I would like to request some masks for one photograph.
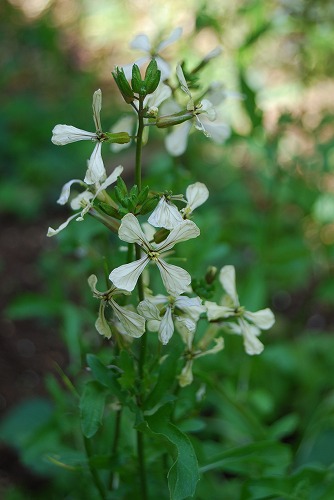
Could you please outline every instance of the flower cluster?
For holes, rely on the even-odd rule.
[[[199,237],[200,229],[192,219],[194,211],[208,199],[209,191],[204,183],[196,182],[187,186],[185,194],[174,194],[170,191],[152,192],[148,187],[141,189],[141,178],[138,174],[141,156],[138,152],[148,137],[144,132],[154,125],[159,129],[171,128],[165,138],[166,150],[175,157],[186,151],[188,135],[193,127],[220,144],[229,136],[229,127],[217,119],[217,108],[227,95],[221,85],[212,84],[195,98],[191,77],[212,59],[220,54],[220,48],[215,49],[207,55],[193,71],[187,73],[180,64],[176,65],[176,86],[171,85],[172,75],[171,65],[159,54],[168,46],[180,38],[182,30],[177,27],[166,40],[152,45],[146,35],[138,35],[132,43],[132,47],[144,51],[147,55],[129,66],[117,67],[113,73],[115,81],[126,103],[131,106],[131,115],[117,122],[108,133],[103,131],[101,123],[102,91],[97,89],[93,96],[93,119],[96,132],[90,132],[68,125],[55,125],[51,141],[57,145],[65,145],[76,141],[89,140],[94,143],[94,149],[88,161],[84,179],[71,179],[63,187],[57,203],[63,205],[69,202],[74,213],[56,229],[48,228],[48,237],[57,234],[73,220],[82,221],[87,214],[94,216],[118,235],[119,240],[128,244],[128,249],[136,247],[136,259],[129,250],[126,262],[113,268],[109,274],[110,288],[104,292],[97,291],[97,278],[93,273],[88,280],[93,296],[101,301],[95,326],[98,333],[108,339],[119,334],[130,339],[138,338],[149,332],[156,334],[162,345],[168,345],[176,330],[184,345],[184,365],[179,375],[179,384],[184,387],[193,381],[193,363],[196,358],[222,351],[225,339],[217,334],[223,330],[242,336],[246,352],[251,355],[261,353],[263,345],[258,338],[261,330],[269,329],[274,324],[274,317],[269,308],[252,313],[240,305],[236,289],[234,266],[223,266],[218,278],[226,293],[220,304],[206,300],[191,288],[192,279],[188,271],[169,262],[175,245]],[[130,144],[132,137],[137,141],[136,184],[128,191],[125,181],[121,177],[124,168],[119,164],[108,176],[102,158],[102,143],[109,143],[114,151]],[[165,292],[154,295],[148,286],[144,287],[143,271],[158,269]],[[206,322],[207,331],[198,339],[197,325],[202,320]],[[75,183],[83,190],[71,198],[71,189]],[[142,219],[148,214],[149,236]],[[152,58],[143,76],[139,69]],[[138,285],[139,301],[133,292]],[[137,114],[137,127],[132,123]],[[106,318],[106,308],[112,312]]]

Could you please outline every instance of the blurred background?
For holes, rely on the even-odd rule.
[[[235,264],[241,300],[250,311],[270,306],[277,317],[275,328],[261,337],[266,347],[261,357],[248,359],[232,339],[216,365],[226,383],[239,388],[238,397],[249,405],[260,420],[268,424],[287,418],[284,439],[291,447],[295,464],[316,462],[328,467],[334,460],[334,397],[332,376],[334,369],[334,292],[333,269],[334,243],[334,117],[333,42],[334,4],[329,0],[260,1],[190,0],[165,2],[144,0],[3,0],[0,7],[0,61],[1,101],[0,126],[1,175],[0,194],[1,224],[1,347],[0,408],[4,418],[0,428],[2,443],[0,490],[6,499],[29,498],[33,491],[42,498],[51,481],[59,481],[58,499],[62,496],[58,468],[36,460],[44,451],[41,437],[37,447],[32,446],[31,433],[35,425],[48,422],[53,411],[61,412],[61,370],[74,377],[81,370],[83,353],[100,344],[93,327],[97,308],[86,285],[86,278],[102,266],[100,257],[106,254],[105,230],[86,220],[52,239],[45,238],[48,226],[57,227],[70,213],[56,204],[62,185],[70,179],[80,178],[92,145],[78,142],[61,149],[50,142],[52,128],[59,122],[92,131],[91,101],[94,90],[103,89],[102,124],[111,127],[123,114],[126,106],[116,91],[111,75],[114,66],[133,62],[139,55],[128,47],[134,36],[143,31],[153,38],[164,37],[180,25],[184,36],[163,53],[173,64],[184,59],[190,69],[219,44],[224,53],[203,71],[202,80],[223,82],[228,91],[242,93],[243,99],[228,99],[221,108],[222,117],[231,127],[231,135],[224,145],[217,145],[198,133],[191,134],[187,151],[181,158],[171,159],[164,150],[162,133],[154,133],[144,156],[146,177],[151,186],[160,190],[162,177],[168,188],[182,193],[190,182],[201,181],[209,187],[210,199],[195,219],[205,237],[201,242],[201,254],[190,255],[188,269],[200,278],[209,265]],[[108,170],[121,163],[130,179],[132,149],[118,154],[103,154]],[[48,445],[56,448],[69,430],[70,426],[49,438]],[[58,398],[57,411],[50,401]],[[93,240],[94,250],[87,250]]]

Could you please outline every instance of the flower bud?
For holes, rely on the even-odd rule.
[[[117,133],[104,133],[104,134],[107,138],[105,142],[111,143],[124,144],[129,143],[131,139],[129,134],[126,132],[119,132]]]
[[[162,116],[157,118],[157,120],[156,124],[158,128],[165,128],[179,124],[180,124],[188,120],[192,119],[194,115],[191,111],[182,111],[180,112],[175,114]]]
[[[116,66],[115,70],[112,74],[117,85],[125,101],[130,104],[135,99],[134,94],[129,83],[126,78],[123,68],[120,68]]]
[[[145,82],[146,92],[147,94],[151,94],[155,91],[159,84],[161,76],[161,72],[158,68],[157,63],[155,59],[153,59],[149,64],[146,70],[145,75],[144,84]]]

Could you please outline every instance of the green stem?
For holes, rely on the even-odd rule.
[[[142,183],[141,177],[142,155],[142,142],[144,126],[143,109],[143,101],[141,97],[139,101],[138,118],[138,128],[137,133],[136,152],[135,175],[135,181],[137,185],[139,192],[141,189],[141,181]]]
[[[85,449],[87,458],[88,460],[88,464],[92,477],[94,484],[96,488],[99,493],[101,500],[106,500],[106,496],[103,484],[96,470],[93,466],[91,462],[92,452],[92,448],[90,440],[84,436],[83,435]]]
[[[121,427],[122,413],[122,409],[120,409],[116,414],[115,424],[115,428],[112,447],[112,460],[116,456],[118,448],[120,437]],[[109,481],[109,488],[112,489],[114,484],[115,475],[114,471],[111,471]]]
[[[139,191],[141,190],[142,180],[142,143],[144,126],[143,109],[143,99],[139,97],[138,120],[138,124],[136,150],[135,171],[135,181]],[[144,436],[141,431],[137,430],[137,446],[139,475],[141,488],[141,496],[142,500],[147,500],[147,489],[146,470],[144,446]],[[146,337],[145,333],[140,340],[140,350],[138,366],[139,386],[137,401],[138,406],[142,405],[144,368],[146,355]],[[140,276],[137,283],[138,297],[140,301],[144,300],[144,289],[142,276]],[[136,255],[136,259],[140,259],[141,255],[141,250],[140,246],[136,244],[135,251]]]

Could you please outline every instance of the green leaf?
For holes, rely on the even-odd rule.
[[[253,128],[262,125],[263,119],[263,113],[261,109],[257,107],[256,98],[256,93],[249,85],[244,71],[241,67],[239,70],[239,79],[241,92],[245,95],[245,100],[244,98],[242,102],[247,112],[252,124]]]
[[[147,423],[151,431],[166,438],[173,446],[173,456],[174,462],[168,473],[168,483],[171,500],[182,500],[194,495],[197,483],[199,479],[197,459],[192,445],[188,437],[175,426],[170,420],[171,405],[166,405],[161,408],[152,416],[146,418]]]
[[[316,466],[309,466],[300,469],[295,473],[290,476],[283,476],[281,477],[273,476],[250,480],[244,484],[242,499],[246,500],[256,500],[272,498],[279,498],[293,500],[304,500],[315,499],[332,500],[334,491],[334,479],[332,470]]]
[[[98,382],[105,387],[111,390],[111,393],[123,402],[124,402],[125,398],[125,394],[123,394],[121,388],[117,379],[119,377],[112,370],[108,368],[100,361],[98,357],[92,354],[87,354],[87,361],[88,365],[92,371],[93,375]]]
[[[166,357],[159,367],[159,372],[157,381],[154,388],[148,396],[144,404],[145,410],[149,410],[155,407],[163,400],[165,401],[166,394],[174,384],[179,367],[177,362],[182,352],[180,347],[175,346],[174,350]]]
[[[129,389],[133,388],[135,384],[136,374],[133,361],[133,357],[126,350],[122,350],[119,357],[118,361],[118,365],[121,370],[122,368],[122,374],[118,380],[121,387],[125,389]]]
[[[261,441],[230,449],[214,457],[210,463],[200,468],[201,472],[217,469],[224,471],[249,475],[264,474],[284,474],[291,461],[291,452],[289,446],[273,441]]]
[[[82,431],[85,437],[90,438],[94,436],[102,423],[102,419],[104,411],[106,394],[107,394],[106,389],[98,383],[94,381],[90,381],[85,385],[83,393],[80,400],[81,424]]]

